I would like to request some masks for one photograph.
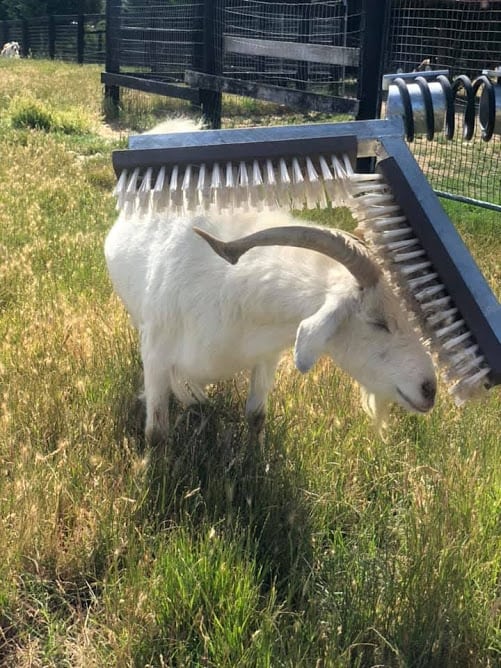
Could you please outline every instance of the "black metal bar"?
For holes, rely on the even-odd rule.
[[[383,59],[385,43],[385,37],[388,25],[389,0],[362,0],[361,51],[360,70],[358,86],[358,96],[360,103],[357,120],[362,120],[379,117],[381,105],[381,85],[383,70]]]
[[[310,34],[311,12],[312,11],[311,0],[307,0],[298,6],[299,15],[298,20],[299,24],[298,39],[298,43],[309,43],[310,39]],[[297,68],[297,76],[296,89],[302,91],[306,90],[308,78],[308,63],[304,61],[298,61]]]
[[[29,21],[23,18],[21,22],[22,24],[22,36],[21,53],[23,57],[28,57],[30,54],[30,38],[29,25]]]
[[[50,14],[48,17],[48,46],[49,57],[52,61],[55,59],[56,47],[56,27],[54,15]]]
[[[9,22],[5,20],[0,22],[2,28],[1,32],[2,34],[2,45],[8,42],[9,41],[10,29]]]
[[[185,82],[192,86],[197,86],[203,89],[229,93],[269,101],[303,111],[316,111],[330,113],[356,113],[359,104],[356,99],[331,96],[294,90],[283,87],[220,76],[210,75],[204,73],[187,70],[185,74]]]
[[[252,142],[293,141],[300,139],[306,142],[313,138],[323,138],[327,143],[333,137],[356,136],[358,143],[357,152],[359,156],[375,156],[376,142],[392,139],[402,140],[403,134],[403,125],[401,119],[394,117],[390,119],[331,123],[318,123],[306,125],[292,125],[199,131],[194,133],[180,133],[160,135],[146,134],[129,136],[129,149],[164,148],[195,146],[205,146],[215,144],[239,144]]]
[[[149,93],[189,100],[194,103],[199,103],[199,94],[198,90],[184,86],[164,82],[164,81],[148,78],[148,74],[141,76],[135,76],[123,74],[117,74],[104,71],[101,75],[101,82],[108,87],[124,87]]]
[[[362,0],[361,27],[361,52],[358,85],[358,95],[359,103],[357,120],[365,120],[379,117],[382,99],[381,94],[381,84],[383,72],[383,61],[390,6],[390,0]],[[365,159],[357,163],[357,170],[363,172],[371,172],[374,168],[374,160]]]
[[[204,73],[212,75],[219,75],[222,71],[222,30],[220,26],[218,30],[217,17],[221,9],[220,0],[205,0],[204,9],[203,32],[202,69]],[[222,98],[222,93],[218,90],[200,87],[199,97],[204,118],[209,127],[217,128],[221,127]]]
[[[85,36],[85,18],[83,14],[79,14],[77,20],[77,64],[84,64]]]
[[[307,137],[280,139],[276,133],[269,133],[267,140],[247,140],[245,132],[243,141],[225,142],[214,141],[208,144],[167,146],[160,148],[148,148],[132,150],[118,150],[113,152],[113,166],[118,176],[124,169],[130,170],[137,168],[158,168],[165,165],[205,164],[210,165],[216,162],[224,163],[228,161],[259,160],[287,157],[326,155],[348,155],[354,160],[357,153],[357,141],[355,136]]]
[[[106,44],[105,67],[106,73],[118,74],[120,71],[120,40],[121,6],[121,0],[106,0]],[[106,116],[113,116],[117,114],[119,105],[120,97],[119,86],[111,83],[106,83],[104,95],[104,104]]]
[[[483,208],[501,213],[501,204],[497,204],[484,201],[469,197],[454,194],[434,189],[436,195],[441,198],[459,202],[460,203],[467,204],[481,208]]]

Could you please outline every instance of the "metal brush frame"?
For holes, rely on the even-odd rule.
[[[346,153],[351,158],[376,158],[376,170],[381,173],[391,189],[393,196],[403,212],[451,297],[458,306],[471,333],[480,347],[491,372],[488,378],[489,386],[501,384],[501,306],[440,203],[404,140],[404,124],[402,118],[396,116],[387,119],[327,124],[205,131],[162,135],[147,134],[129,137],[129,149],[113,152],[113,166],[118,176],[123,170],[142,169],[163,165],[186,164],[190,162],[210,164],[215,161],[255,159],[292,155],[311,155],[317,152]]]

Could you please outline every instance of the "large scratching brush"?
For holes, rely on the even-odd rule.
[[[432,190],[404,142],[401,120],[395,118],[387,120],[232,130],[217,130],[167,135],[143,135],[130,138],[129,149],[113,152],[113,162],[118,179],[115,191],[119,209],[127,216],[208,214],[215,217],[219,212],[245,209],[347,206],[351,208],[369,244],[384,264],[402,297],[420,322],[424,335],[431,340],[450,390],[458,404],[482,389],[501,383],[501,307]],[[358,157],[376,157],[376,172],[372,174],[357,173],[354,166]]]

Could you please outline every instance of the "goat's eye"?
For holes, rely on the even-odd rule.
[[[386,332],[389,333],[390,331],[389,327],[387,322],[383,320],[376,320],[371,322],[371,325],[375,328]]]

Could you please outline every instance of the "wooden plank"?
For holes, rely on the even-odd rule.
[[[157,80],[123,74],[112,73],[108,72],[101,72],[101,82],[107,85],[119,86],[154,94],[188,100],[196,104],[199,102],[199,92],[195,89],[181,85],[172,84]]]
[[[190,70],[185,70],[185,82],[191,86],[202,89],[217,91],[259,99],[287,106],[302,111],[314,111],[330,113],[356,113],[358,109],[358,100],[351,98],[343,98],[294,90],[282,87],[244,81],[220,76],[210,75]]]
[[[316,63],[358,67],[360,52],[358,48],[344,47],[304,43],[237,37],[224,35],[224,51],[253,56],[268,56],[278,58]]]

